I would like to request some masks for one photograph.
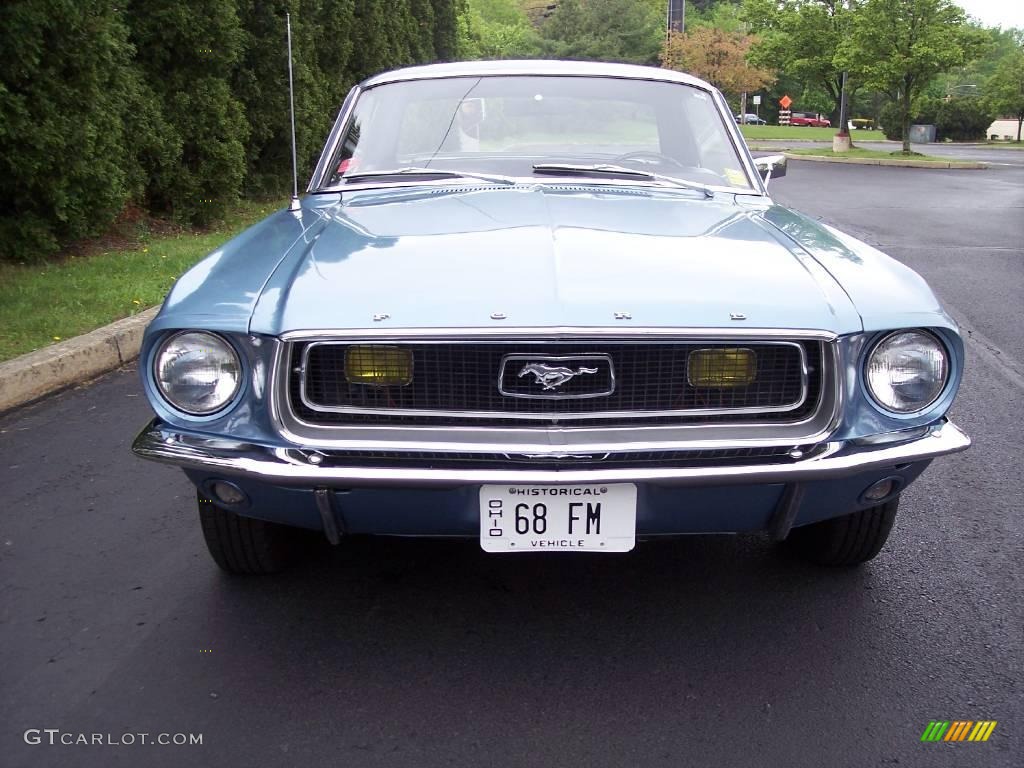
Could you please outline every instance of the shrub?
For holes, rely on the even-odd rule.
[[[953,98],[939,106],[936,120],[938,140],[967,141],[985,140],[986,132],[993,120],[993,116],[982,99],[974,97],[964,98]]]
[[[290,189],[291,167],[284,16],[291,11],[295,70],[297,143],[300,177],[308,174],[347,90],[357,79],[406,64],[458,58],[459,20],[466,17],[465,0],[125,0],[5,0],[0,5],[0,46],[6,54],[0,85],[0,258],[21,261],[50,255],[72,241],[104,232],[129,202],[142,203],[148,210],[202,225],[221,216],[243,191],[276,195]]]
[[[898,105],[892,102],[887,102],[880,111],[879,116],[880,125],[887,139],[894,141],[902,141],[902,127],[900,115],[901,114]]]
[[[0,79],[0,258],[18,261],[41,258],[54,252],[63,244],[104,231],[124,207],[132,181],[139,181],[126,143],[123,120],[136,84],[128,64],[131,53],[125,26],[109,3],[97,0],[55,3],[26,1],[0,5],[0,48],[6,52]]]

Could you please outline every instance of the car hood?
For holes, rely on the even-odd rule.
[[[852,332],[860,330],[860,320],[849,298],[828,271],[776,227],[766,223],[761,212],[741,206],[731,194],[709,199],[687,192],[637,188],[537,185],[532,186],[371,191],[309,197],[298,214],[305,230],[267,280],[252,311],[250,331],[274,336],[288,331],[376,328],[576,327],[789,328]]]

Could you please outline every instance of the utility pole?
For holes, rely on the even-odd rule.
[[[833,136],[833,153],[844,153],[849,151],[852,147],[851,137],[849,136],[847,110],[847,71],[841,72],[840,95],[839,124],[837,134]]]
[[[840,107],[839,114],[839,125],[840,133],[848,133],[848,114],[847,81],[848,73],[843,71],[841,77]]]
[[[838,132],[833,138],[833,153],[843,153],[847,152],[852,148],[852,144],[848,129],[847,78],[848,74],[845,69],[841,74],[840,87],[839,120]],[[849,13],[849,2],[843,2],[840,6],[843,10],[844,15],[839,21],[845,21],[845,14]]]
[[[685,32],[685,0],[668,0],[667,17],[667,34]]]

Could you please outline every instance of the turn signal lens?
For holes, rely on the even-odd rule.
[[[719,388],[727,388],[748,386],[754,382],[757,372],[756,356],[753,350],[745,348],[696,349],[689,355],[687,367],[687,378],[690,385],[696,387]]]
[[[372,345],[356,345],[346,348],[345,369],[346,378],[349,383],[376,386],[406,386],[412,381],[413,365],[412,351],[395,347]]]

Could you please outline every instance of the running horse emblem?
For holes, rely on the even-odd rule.
[[[580,367],[574,370],[567,367],[556,367],[541,363],[529,363],[522,368],[518,375],[521,378],[528,374],[534,374],[536,383],[541,384],[545,391],[554,390],[579,375],[586,374],[594,374],[598,372],[598,368]]]

